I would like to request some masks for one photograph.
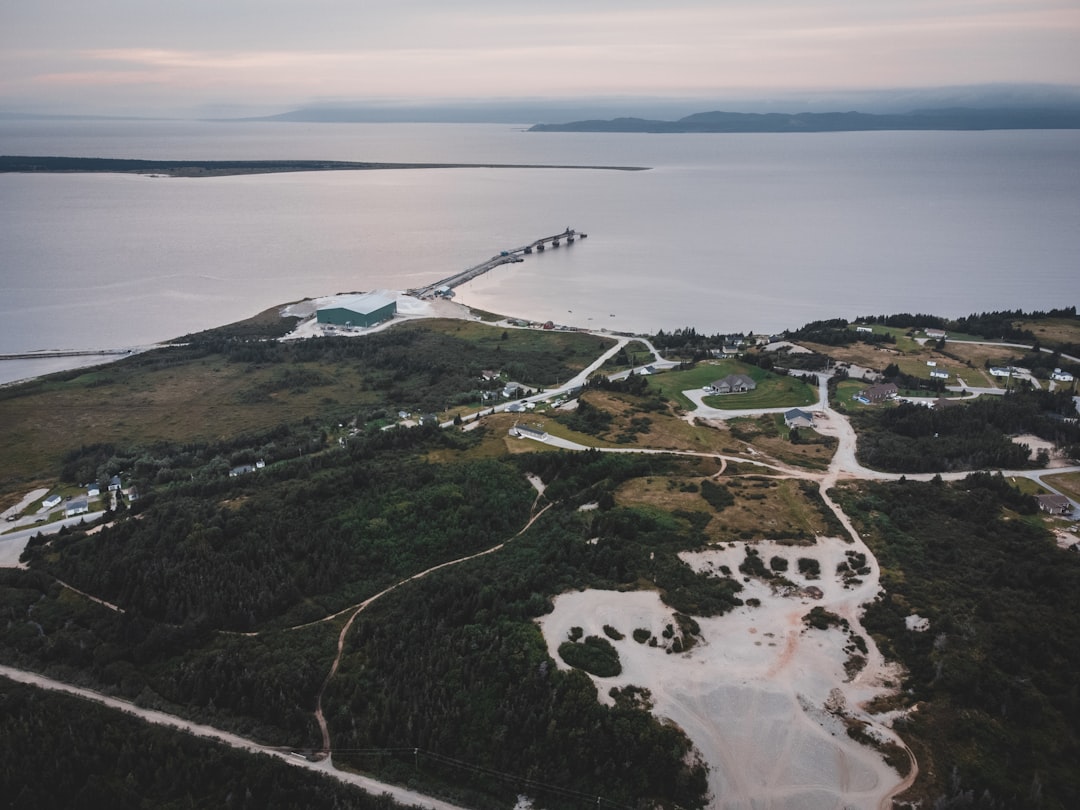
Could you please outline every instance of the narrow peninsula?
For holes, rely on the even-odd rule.
[[[0,156],[0,173],[111,173],[152,174],[179,177],[201,177],[267,173],[404,169],[449,169],[472,168],[517,169],[576,169],[630,171],[644,171],[649,167],[594,165],[512,164],[490,163],[388,163],[318,160],[155,160],[46,156]]]

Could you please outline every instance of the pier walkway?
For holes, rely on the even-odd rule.
[[[421,299],[444,296],[455,288],[503,264],[525,261],[522,255],[545,251],[549,247],[558,248],[563,241],[571,245],[578,239],[586,238],[587,234],[568,227],[564,232],[538,239],[526,245],[502,251],[498,254],[483,262],[421,288],[407,290],[408,294]]]

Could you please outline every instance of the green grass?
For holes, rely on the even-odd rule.
[[[728,410],[738,410],[752,408],[793,407],[813,405],[817,400],[817,393],[813,386],[792,377],[781,376],[748,364],[733,360],[726,360],[712,363],[700,364],[693,368],[683,371],[668,371],[648,378],[650,387],[675,401],[685,410],[692,411],[697,407],[682,392],[687,390],[700,389],[716,380],[733,373],[747,374],[759,385],[754,391],[735,394],[706,397],[702,402],[711,407]]]
[[[768,408],[810,406],[817,402],[817,393],[811,385],[795,378],[770,374],[760,379],[756,389],[748,392],[725,395],[709,396],[703,399],[704,405],[723,410],[739,410],[757,408]]]

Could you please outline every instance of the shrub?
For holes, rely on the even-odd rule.
[[[561,658],[570,666],[581,669],[599,677],[611,677],[619,675],[622,670],[618,654],[613,645],[606,639],[595,636],[587,636],[582,643],[564,642],[559,646],[558,651]]]

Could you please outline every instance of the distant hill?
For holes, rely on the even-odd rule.
[[[746,113],[715,111],[692,114],[674,121],[653,120],[638,118],[618,118],[607,120],[584,120],[561,124],[536,124],[528,130],[534,132],[631,132],[654,133],[732,133],[930,130],[1071,129],[1080,129],[1080,109],[991,109],[949,108],[945,109],[920,110],[899,114],[874,114],[855,112],[801,113]]]

